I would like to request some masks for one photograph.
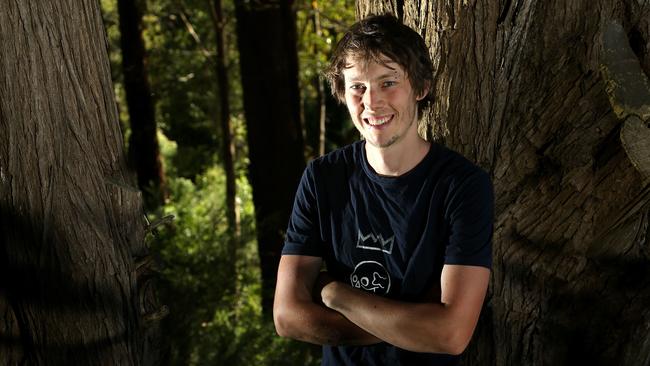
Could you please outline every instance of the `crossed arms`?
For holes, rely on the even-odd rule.
[[[404,349],[416,352],[459,354],[465,349],[470,340],[478,319],[487,289],[490,270],[484,267],[456,265],[444,265],[441,277],[441,298],[437,301],[414,303],[397,301],[359,290],[341,282],[323,280],[319,273],[323,258],[297,255],[283,255],[280,261],[274,306],[274,321],[278,335],[317,344],[340,345],[368,345],[383,341]],[[313,298],[322,298],[322,304]]]

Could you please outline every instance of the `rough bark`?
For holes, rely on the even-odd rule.
[[[620,132],[633,125],[639,147],[649,137],[648,117],[626,112],[617,118],[617,100],[608,101],[609,76],[602,70],[608,67],[604,57],[603,34],[611,20],[622,24],[628,36],[626,47],[631,47],[637,58],[630,63],[644,67],[635,77],[644,79],[650,70],[647,54],[650,29],[648,20],[649,4],[636,1],[597,0],[555,1],[526,0],[480,1],[358,1],[358,16],[389,11],[420,32],[428,43],[434,60],[436,101],[420,131],[460,152],[489,171],[495,184],[496,204],[493,272],[489,295],[477,333],[465,356],[466,365],[646,365],[650,364],[650,184],[631,162],[634,154],[622,147]],[[629,116],[639,117],[642,122],[633,124]]]
[[[136,169],[138,180],[138,185],[144,194],[145,202],[149,208],[154,208],[163,203],[164,199],[164,178],[160,156],[156,128],[154,104],[149,84],[146,63],[146,55],[141,26],[141,14],[136,0],[117,0],[120,23],[120,34],[124,85],[131,129],[128,151],[129,163]]]
[[[148,311],[151,282],[138,275],[147,271],[147,264],[137,267],[137,259],[146,258],[141,196],[137,189],[132,188],[123,153],[123,143],[111,81],[105,33],[98,2],[66,1],[7,1],[0,4],[0,365],[148,365],[157,363],[148,343],[152,336],[141,313]]]
[[[257,235],[263,286],[263,310],[270,314],[277,270],[287,222],[292,206],[294,193],[304,166],[303,144],[300,117],[295,19],[291,1],[268,0],[264,1],[236,1],[236,10],[238,42],[250,163],[249,176],[252,187],[256,215]]]

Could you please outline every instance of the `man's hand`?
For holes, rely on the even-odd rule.
[[[324,305],[322,298],[322,290],[328,285],[336,281],[334,277],[330,275],[328,271],[320,271],[316,279],[314,287],[312,293],[312,297],[316,303],[321,304],[319,305]]]
[[[348,286],[340,282],[334,281],[330,281],[321,288],[319,296],[322,300],[322,303],[326,306],[331,309],[336,309],[339,305],[336,301],[340,299],[340,295],[338,298],[336,294],[340,294],[340,289],[337,290],[337,287],[344,286]]]

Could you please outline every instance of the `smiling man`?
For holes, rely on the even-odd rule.
[[[423,110],[432,102],[433,69],[426,45],[418,33],[388,15],[369,17],[353,25],[338,44],[327,73],[334,95],[347,105],[351,118],[364,139],[310,162],[304,173],[296,197],[279,268],[274,307],[276,331],[282,336],[323,345],[323,365],[455,365],[471,339],[484,301],[490,273],[493,220],[493,192],[488,175],[460,155],[438,144],[428,142],[418,135],[417,126]],[[324,262],[327,271],[321,271]]]

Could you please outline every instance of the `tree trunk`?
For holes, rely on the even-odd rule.
[[[131,129],[131,134],[129,138],[129,162],[135,168],[138,178],[138,185],[144,194],[145,202],[149,208],[154,208],[163,203],[164,195],[163,175],[156,130],[155,112],[149,84],[146,63],[146,53],[141,28],[141,14],[136,0],[117,0],[120,23],[120,30],[124,84]]]
[[[150,282],[138,275],[146,273],[147,265],[136,267],[136,258],[146,258],[147,251],[144,245],[145,225],[143,221],[142,200],[138,190],[132,187],[125,163],[123,145],[111,81],[107,50],[107,42],[98,3],[82,1],[44,1],[35,2],[11,1],[0,4],[0,365],[151,365],[157,362],[148,342],[152,339],[142,312],[147,310],[146,298],[151,294]]]
[[[234,165],[235,146],[233,140],[230,119],[230,110],[229,93],[230,89],[226,66],[227,56],[225,52],[226,35],[224,31],[225,22],[221,0],[213,0],[213,20],[214,20],[217,51],[216,60],[216,69],[219,97],[219,121],[221,130],[222,138],[221,156],[226,176],[226,207],[229,232],[229,254],[234,270],[236,270],[237,250],[239,244],[240,232],[240,217],[236,201],[236,177]],[[237,272],[233,271],[233,277]]]
[[[650,92],[646,76],[650,70],[647,54],[650,29],[647,16],[650,4],[643,6],[637,1],[592,0],[558,1],[521,0],[491,1],[358,1],[358,16],[387,11],[396,14],[425,37],[434,58],[436,100],[421,131],[455,149],[491,172],[496,193],[496,216],[494,240],[494,265],[488,300],[472,344],[465,353],[465,365],[650,365],[650,212],[650,181],[641,174],[648,171],[648,158],[638,151],[649,151]],[[603,46],[603,39],[613,35],[610,21],[621,23],[625,30],[610,46]]]
[[[267,1],[236,2],[237,30],[245,114],[247,129],[250,164],[249,175],[252,187],[256,216],[258,247],[261,265],[263,292],[263,310],[270,314],[277,269],[287,223],[291,210],[295,191],[304,166],[303,145],[300,117],[295,19],[291,1]]]

